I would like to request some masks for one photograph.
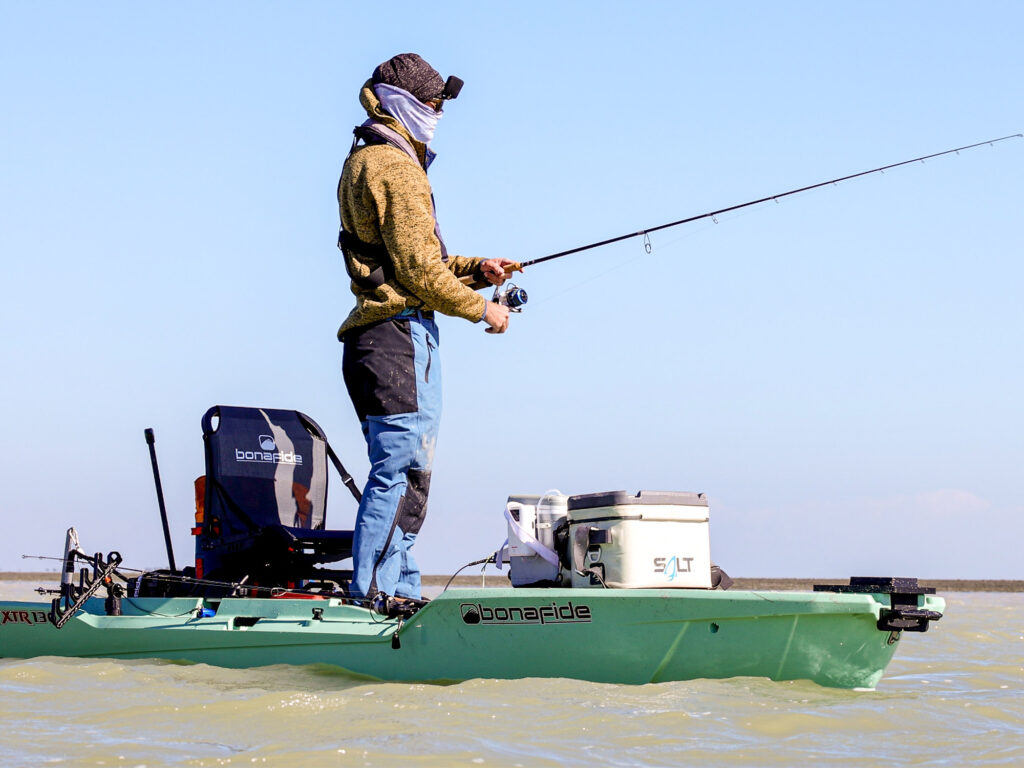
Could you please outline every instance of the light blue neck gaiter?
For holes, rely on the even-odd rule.
[[[421,102],[406,90],[380,82],[372,87],[386,112],[400,121],[414,139],[428,145],[433,138],[436,126],[441,116],[441,112],[436,112],[432,107]]]

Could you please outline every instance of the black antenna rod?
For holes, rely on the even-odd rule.
[[[844,176],[777,194],[690,217],[597,242],[519,263],[520,267],[530,266],[572,254],[618,242],[635,237],[646,236],[650,233],[707,218],[711,218],[723,214],[825,186],[910,164],[982,146],[986,144],[990,145],[1013,138],[1024,137],[1024,134],[1015,134],[981,142],[923,156]]]
[[[146,428],[144,432],[146,441],[149,447],[152,466],[158,502],[167,552],[170,570],[176,573],[177,571],[175,563],[167,516],[155,449],[155,436],[152,428]]]

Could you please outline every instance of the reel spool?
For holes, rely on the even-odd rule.
[[[509,311],[517,313],[522,312],[522,306],[526,304],[528,300],[528,295],[526,291],[513,283],[509,283],[504,289],[496,286],[492,300],[494,303],[508,307]]]

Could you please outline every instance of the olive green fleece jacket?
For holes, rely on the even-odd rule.
[[[384,112],[369,80],[361,89],[360,100],[369,116],[405,137],[415,149],[420,159],[419,164],[403,151],[387,144],[373,144],[356,148],[345,163],[338,190],[340,217],[344,230],[366,243],[385,246],[395,273],[376,289],[366,288],[352,281],[351,288],[357,304],[338,330],[339,340],[346,331],[385,319],[407,309],[432,310],[476,322],[482,319],[487,301],[471,287],[460,282],[458,278],[476,273],[481,259],[450,255],[446,265],[442,260],[440,244],[436,236],[430,185],[423,164],[427,147],[414,139],[399,121]],[[347,268],[352,276],[365,279],[379,264],[364,254],[346,253]],[[485,287],[485,283],[476,282],[474,286]]]

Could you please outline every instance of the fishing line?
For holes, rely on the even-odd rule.
[[[619,242],[636,237],[643,237],[649,254],[650,248],[649,234],[707,218],[717,221],[717,216],[771,201],[777,201],[783,198],[829,185],[837,185],[842,182],[877,173],[883,173],[887,170],[950,154],[954,154],[985,145],[991,145],[1014,138],[1024,138],[1024,134],[1013,134],[1006,136],[975,143],[922,156],[835,178],[749,201],[647,228],[529,260],[520,262],[518,266],[522,268]]]
[[[651,243],[651,251],[645,250],[630,257],[620,258],[605,270],[593,274],[579,281],[572,283],[553,293],[547,294],[541,299],[535,301],[531,299],[530,306],[542,305],[565,294],[574,292],[579,288],[599,280],[615,271],[634,265],[640,260],[664,256],[664,252],[672,246],[729,222],[749,215],[763,213],[758,210],[750,210],[734,214],[713,223],[684,232],[673,239],[662,244]]]
[[[518,269],[619,242],[636,237],[644,237],[644,253],[622,260],[605,270],[592,275],[546,297],[533,305],[544,303],[600,279],[617,270],[634,264],[645,256],[653,254],[653,245],[649,234],[662,230],[710,218],[714,225],[720,224],[719,217],[732,213],[726,221],[750,214],[755,211],[736,212],[771,201],[778,203],[783,198],[829,185],[836,186],[842,182],[877,173],[883,174],[887,170],[950,154],[954,154],[985,145],[990,145],[1014,138],[1023,138],[1024,134],[1013,134],[1002,137],[930,154],[839,177],[689,217],[540,257],[535,259],[520,262],[516,265]],[[665,249],[687,238],[713,227],[709,225],[665,243],[660,248]]]

